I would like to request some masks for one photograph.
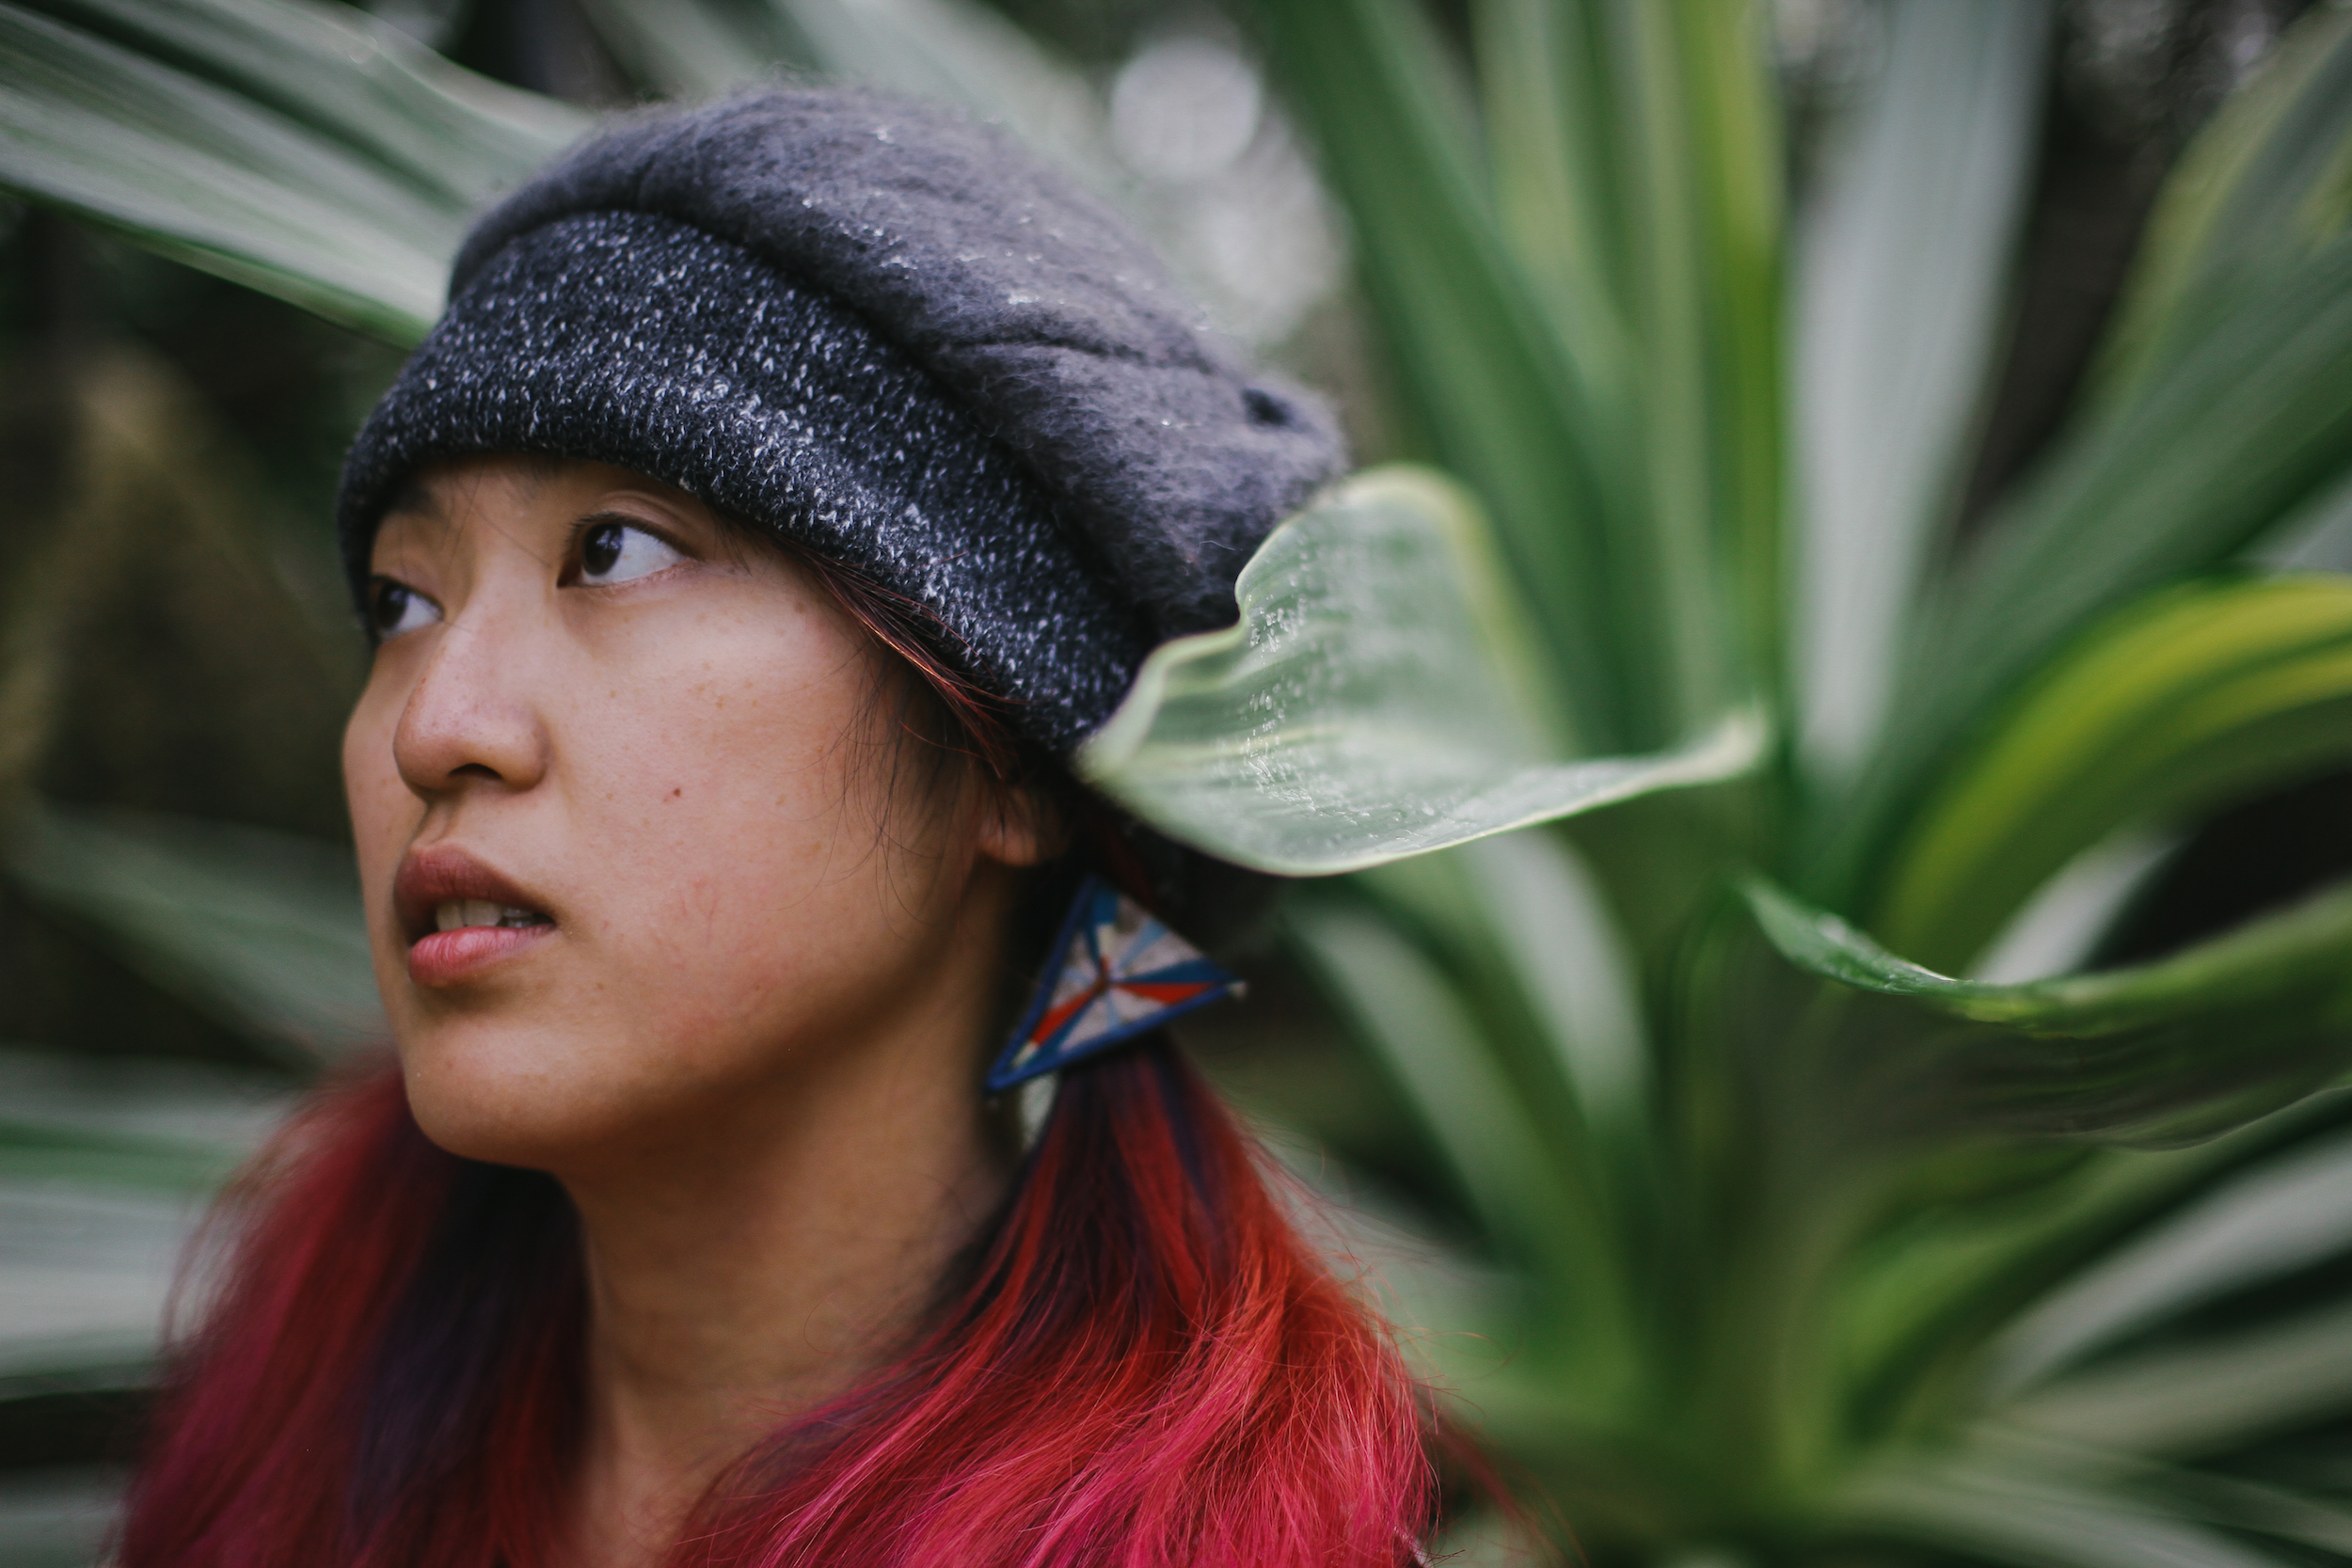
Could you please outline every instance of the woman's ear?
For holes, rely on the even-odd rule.
[[[1072,836],[1067,816],[1043,791],[1028,786],[1005,784],[989,789],[979,813],[977,847],[983,856],[1017,869],[1029,867],[1056,859],[1067,849]]]

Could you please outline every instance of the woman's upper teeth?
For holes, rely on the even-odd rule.
[[[481,899],[453,899],[440,902],[435,909],[436,928],[441,932],[474,927],[516,927],[545,924],[545,917],[535,911]]]

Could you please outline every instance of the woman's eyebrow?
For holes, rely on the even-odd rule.
[[[413,477],[405,481],[395,489],[384,509],[385,515],[402,515],[438,519],[446,515],[435,488]]]

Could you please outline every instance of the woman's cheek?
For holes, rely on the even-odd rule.
[[[423,807],[400,779],[391,746],[392,719],[387,717],[379,680],[372,679],[345,727],[341,760],[364,908],[379,986],[389,1001],[405,978],[406,942],[393,921],[390,888],[400,856]]]
[[[871,844],[848,845],[840,746],[821,707],[799,722],[758,722],[781,715],[780,705],[727,699],[735,693],[685,685],[682,700],[633,720],[634,745],[571,730],[572,746],[605,760],[568,774],[576,812],[567,837],[595,850],[589,881],[597,910],[577,957],[605,984],[592,1006],[607,1020],[590,1030],[639,1042],[649,1075],[693,1062],[686,1077],[760,1067],[753,1058],[790,1049],[790,1038],[833,1011],[831,991],[879,937],[872,912],[886,898]],[[680,691],[680,683],[654,681],[650,689]]]
[[[885,890],[865,876],[822,876],[827,848],[771,820],[763,832],[690,833],[666,869],[656,896],[629,900],[613,934],[612,969],[656,1049],[716,1068],[736,1057],[746,1070],[757,1070],[768,1058],[790,1053],[799,1039],[840,1026],[894,941],[876,916]]]

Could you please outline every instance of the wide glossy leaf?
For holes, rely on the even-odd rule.
[[[2137,967],[2009,986],[1950,978],[1894,956],[1851,927],[1757,877],[1741,884],[1747,904],[1772,946],[1797,968],[1855,992],[1899,1004],[1853,1069],[1896,1072],[1929,1088],[1914,1113],[1944,1124],[2160,1145],[2208,1137],[2299,1098],[2352,1064],[2352,888],[2340,887],[2164,959]]]
[[[1560,738],[1521,610],[1490,555],[1476,507],[1459,488],[1428,470],[1398,467],[1360,474],[1278,529],[1239,576],[1241,618],[1232,628],[1175,641],[1153,651],[1125,703],[1076,756],[1079,774],[1176,838],[1239,863],[1289,875],[1327,874],[1372,865],[1660,790],[1731,778],[1755,766],[1764,738],[1758,720],[1737,714],[1681,750],[1645,757],[1578,757]]]
[[[124,812],[98,812],[52,806],[24,812],[7,852],[6,868],[28,893],[87,924],[151,978],[259,1039],[290,1051],[290,1061],[299,1066],[389,1037],[376,990],[356,876],[347,850],[267,831]]]
[[[1932,968],[1962,970],[2032,890],[2077,853],[2125,823],[2177,817],[2352,756],[2352,577],[2293,576],[2196,582],[2159,594],[2094,629],[2014,700],[1983,743],[1958,763],[1891,867],[1888,894],[1872,928],[1892,947]]]
[[[58,6],[56,16],[0,6],[0,185],[116,229],[150,246],[396,341],[414,341],[438,311],[447,267],[476,199],[535,164],[586,121],[569,111],[473,80],[357,13],[272,0],[177,0],[159,8]]]
[[[2006,281],[2036,147],[2050,8],[2045,0],[2005,0],[1980,7],[1903,0],[1890,8],[1887,61],[1858,120],[1841,139],[1804,232],[1797,341],[1798,423],[1803,454],[1804,739],[1818,764],[1842,773],[1858,761],[1879,721],[1921,574],[1955,505],[1960,468],[1996,343]]]

